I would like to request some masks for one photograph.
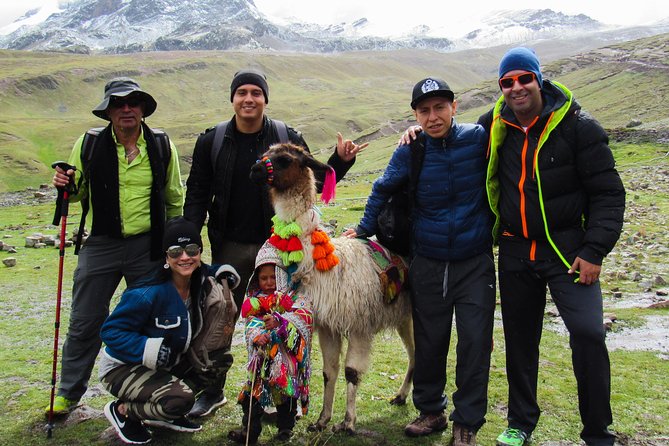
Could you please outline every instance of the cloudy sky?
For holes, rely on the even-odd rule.
[[[481,15],[497,9],[549,8],[569,15],[582,13],[606,24],[634,25],[651,23],[669,16],[669,3],[665,0],[638,0],[629,3],[615,2],[608,0],[546,0],[542,1],[530,0],[515,0],[511,2],[501,2],[497,0],[481,0],[474,2],[450,2],[446,1],[410,2],[394,2],[386,0],[339,0],[335,1],[299,0],[253,0],[260,11],[274,19],[295,18],[310,22],[324,24],[332,24],[366,17],[369,21],[372,29],[387,33],[398,34],[397,29],[409,29],[424,24],[434,28],[445,30],[452,29],[448,36],[455,36],[471,30],[470,23],[475,23],[476,15]],[[47,6],[44,13],[57,11],[58,0],[3,0],[0,4],[0,28],[9,24],[28,10],[43,5]]]

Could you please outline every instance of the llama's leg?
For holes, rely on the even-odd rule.
[[[359,335],[351,335],[348,340],[348,345],[345,363],[345,373],[347,388],[347,401],[345,418],[343,422],[333,427],[334,431],[345,431],[350,434],[355,434],[356,410],[356,404],[357,390],[363,375],[368,369],[372,342],[372,338]]]
[[[342,342],[342,338],[326,328],[318,327],[318,336],[323,362],[323,379],[324,383],[323,404],[322,410],[316,423],[309,426],[309,430],[321,430],[325,429],[332,416],[335,390],[339,369],[339,359],[341,354]]]
[[[415,363],[415,345],[413,335],[413,327],[412,318],[408,317],[401,325],[397,327],[397,331],[401,338],[408,356],[408,366],[403,383],[402,384],[397,395],[390,401],[391,404],[398,405],[405,405],[410,390],[412,382]]]

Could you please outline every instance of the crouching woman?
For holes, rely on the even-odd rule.
[[[196,432],[202,427],[185,417],[195,402],[195,395],[217,377],[224,376],[232,363],[232,357],[228,348],[210,355],[215,359],[211,368],[204,373],[191,364],[189,346],[203,328],[203,320],[208,322],[202,304],[207,276],[214,276],[220,281],[225,280],[233,288],[238,284],[239,278],[235,270],[229,265],[213,268],[201,262],[202,241],[195,225],[179,216],[167,222],[163,244],[167,259],[161,279],[147,280],[147,285],[127,289],[116,307],[106,320],[101,329],[101,338],[106,345],[99,366],[101,380],[106,389],[118,399],[105,405],[104,413],[122,440],[127,443],[136,444],[148,443],[152,438],[147,426],[163,428],[181,432]],[[230,332],[235,327],[231,317]],[[230,308],[233,316],[237,308]]]

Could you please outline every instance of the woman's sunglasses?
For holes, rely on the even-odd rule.
[[[526,85],[532,83],[535,79],[535,74],[531,72],[527,72],[529,73],[524,73],[512,76],[503,77],[499,79],[499,85],[505,89],[512,88],[517,80],[521,85]]]
[[[177,245],[169,247],[166,252],[168,257],[175,259],[179,258],[184,252],[190,257],[194,257],[200,254],[201,249],[199,245],[195,244],[189,244],[184,247]]]

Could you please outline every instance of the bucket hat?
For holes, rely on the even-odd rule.
[[[141,96],[143,103],[143,117],[148,117],[155,111],[157,104],[153,97],[149,94],[141,89],[138,83],[133,79],[126,77],[119,77],[111,80],[105,85],[104,92],[104,97],[101,103],[91,111],[96,116],[106,120],[110,120],[106,111],[109,105],[111,96],[120,97],[124,97],[132,94],[136,94]]]

